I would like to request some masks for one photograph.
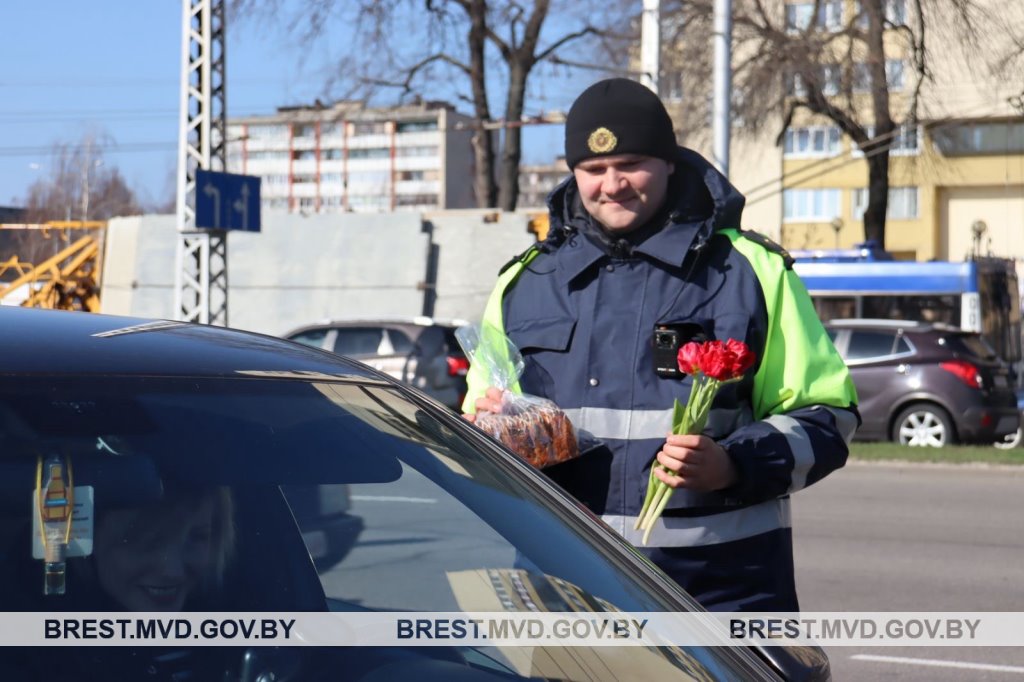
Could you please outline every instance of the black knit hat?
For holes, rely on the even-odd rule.
[[[625,78],[614,78],[601,81],[587,88],[571,106],[565,123],[565,156],[570,169],[585,159],[616,154],[637,154],[670,160],[675,159],[676,143],[672,121],[657,95],[639,83]]]

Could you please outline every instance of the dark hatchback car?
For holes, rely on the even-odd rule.
[[[284,338],[326,350],[355,359],[423,391],[452,409],[459,410],[466,391],[466,375],[470,365],[453,334],[458,327],[469,323],[459,320],[436,320],[427,316],[403,319],[331,320],[303,326],[283,334]]]
[[[859,408],[863,423],[857,433],[858,438],[866,440],[891,440],[905,445],[941,447],[953,443],[990,444],[1016,432],[1020,423],[1016,397],[1011,383],[1009,369],[996,355],[980,335],[944,325],[905,321],[857,319],[853,320],[834,320],[825,324],[838,351],[847,363],[858,392]]]
[[[499,444],[425,395],[344,357],[278,339],[206,326],[5,307],[0,310],[0,604],[5,612],[183,611],[188,612],[679,612],[700,610],[689,596],[574,500]],[[829,663],[819,648],[719,646],[466,646],[453,639],[442,646],[316,647],[191,647],[180,642],[158,647],[0,647],[0,670],[11,680],[342,680],[557,680],[673,679],[728,680],[829,679]],[[92,546],[67,559],[65,594],[43,594],[43,565],[31,551],[35,509],[28,494],[44,480],[48,506],[54,475],[38,478],[44,461],[63,463],[77,497],[88,488],[94,529]],[[334,552],[320,547],[321,518],[343,513],[360,517],[362,529],[353,545]],[[111,566],[140,561],[154,551],[160,558],[141,579],[120,583],[109,578]],[[182,583],[178,545],[192,549],[191,565],[211,579],[202,583]]]

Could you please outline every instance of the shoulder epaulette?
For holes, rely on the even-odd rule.
[[[539,243],[534,243],[521,253],[514,256],[499,269],[499,276],[505,272],[510,268],[517,263],[521,263],[525,264],[532,260],[534,254],[541,250]]]
[[[741,230],[740,234],[747,239],[761,246],[771,252],[780,255],[783,259],[786,269],[791,270],[795,261],[785,248],[759,232],[747,230]]]

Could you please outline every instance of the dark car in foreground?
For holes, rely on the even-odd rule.
[[[906,445],[940,447],[954,443],[990,444],[1016,432],[1020,419],[1009,370],[979,334],[944,325],[906,321],[857,319],[830,321],[825,325],[838,351],[846,361],[857,389],[862,424],[857,433],[858,438],[866,440],[889,440]]]
[[[155,552],[168,576],[183,573],[169,540],[153,541],[165,535],[193,551],[188,564],[213,574],[200,587],[173,577],[146,577],[131,598],[171,610],[204,612],[679,612],[700,610],[690,597],[585,509],[499,444],[425,395],[346,358],[283,340],[211,327],[84,314],[0,308],[0,602],[6,612],[132,611],[120,594],[125,586],[102,579],[112,557]],[[0,667],[6,679],[355,680],[675,679],[732,680],[828,679],[829,665],[820,649],[730,646],[724,630],[718,646],[467,646],[454,639],[439,646],[193,647],[182,641],[159,647],[0,648]],[[67,559],[65,595],[43,594],[43,565],[31,553],[35,513],[28,494],[45,479],[47,505],[64,494],[38,473],[45,458],[74,469],[74,490],[90,490],[96,513],[93,555]],[[363,527],[351,547],[321,548],[323,520],[342,514],[358,516]],[[179,517],[157,512],[180,498],[200,501],[174,507]],[[160,521],[151,530],[147,513]]]
[[[469,364],[455,337],[455,329],[468,323],[461,320],[439,320],[428,317],[344,320],[329,320],[303,326],[292,330],[282,336],[287,339],[340,354],[364,363],[399,380],[414,386],[454,410],[459,410],[466,391],[466,376]]]

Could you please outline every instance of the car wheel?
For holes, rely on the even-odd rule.
[[[1014,449],[1020,447],[1024,441],[1024,424],[1017,429],[1015,433],[1006,436],[1001,440],[994,443],[995,448],[1007,450]]]
[[[953,442],[954,436],[952,421],[946,411],[936,405],[924,404],[917,404],[909,407],[901,412],[894,422],[891,436],[893,441],[903,445],[930,447],[943,447]]]

